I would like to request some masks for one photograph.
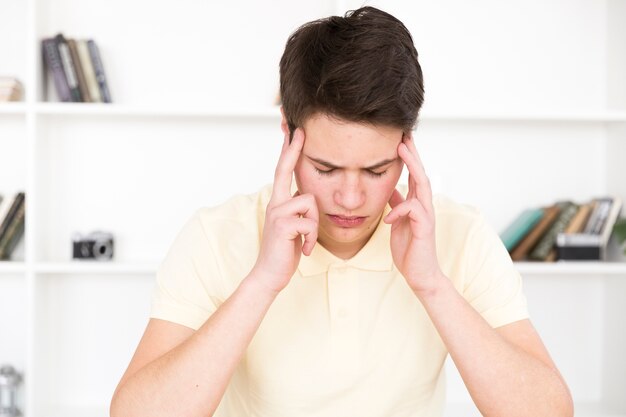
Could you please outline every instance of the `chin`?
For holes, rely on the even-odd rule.
[[[371,234],[374,230],[374,225],[368,226],[370,225],[363,225],[359,227],[348,228],[344,228],[333,224],[329,224],[326,228],[325,234],[333,240],[343,243],[349,243],[357,241],[364,238],[366,235]]]

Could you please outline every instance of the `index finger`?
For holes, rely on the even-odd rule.
[[[275,172],[272,196],[271,199],[274,203],[280,204],[291,198],[291,186],[293,173],[303,147],[304,141],[304,132],[299,127],[294,133],[291,143],[289,143],[289,134],[285,134],[285,141],[277,165]]]
[[[402,139],[400,147],[404,147],[406,152],[402,152],[400,155],[404,161],[408,168],[410,176],[409,179],[409,188],[414,190],[416,197],[421,201],[424,206],[428,208],[432,207],[432,192],[429,179],[426,174],[423,164],[416,148],[412,137],[409,135]]]

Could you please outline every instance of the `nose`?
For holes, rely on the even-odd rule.
[[[343,181],[341,181],[334,193],[334,202],[348,211],[352,211],[357,209],[363,205],[365,201],[365,191],[362,186],[358,175],[345,175]]]

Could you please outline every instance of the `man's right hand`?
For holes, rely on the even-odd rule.
[[[292,178],[295,167],[304,145],[304,133],[302,129],[297,129],[290,144],[289,139],[289,133],[285,135],[282,149],[275,173],[272,195],[267,207],[265,222],[259,256],[253,269],[254,275],[265,287],[274,292],[278,293],[287,285],[298,266],[301,254],[310,255],[317,240],[318,234],[319,215],[315,197],[311,194],[300,195],[297,191],[292,197],[291,190]]]

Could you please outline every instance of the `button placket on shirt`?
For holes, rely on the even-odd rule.
[[[360,355],[358,340],[358,289],[356,271],[344,265],[332,265],[328,272],[328,288],[331,328],[331,357],[333,368],[338,378],[348,383],[350,379],[355,377],[358,370],[359,359]]]

